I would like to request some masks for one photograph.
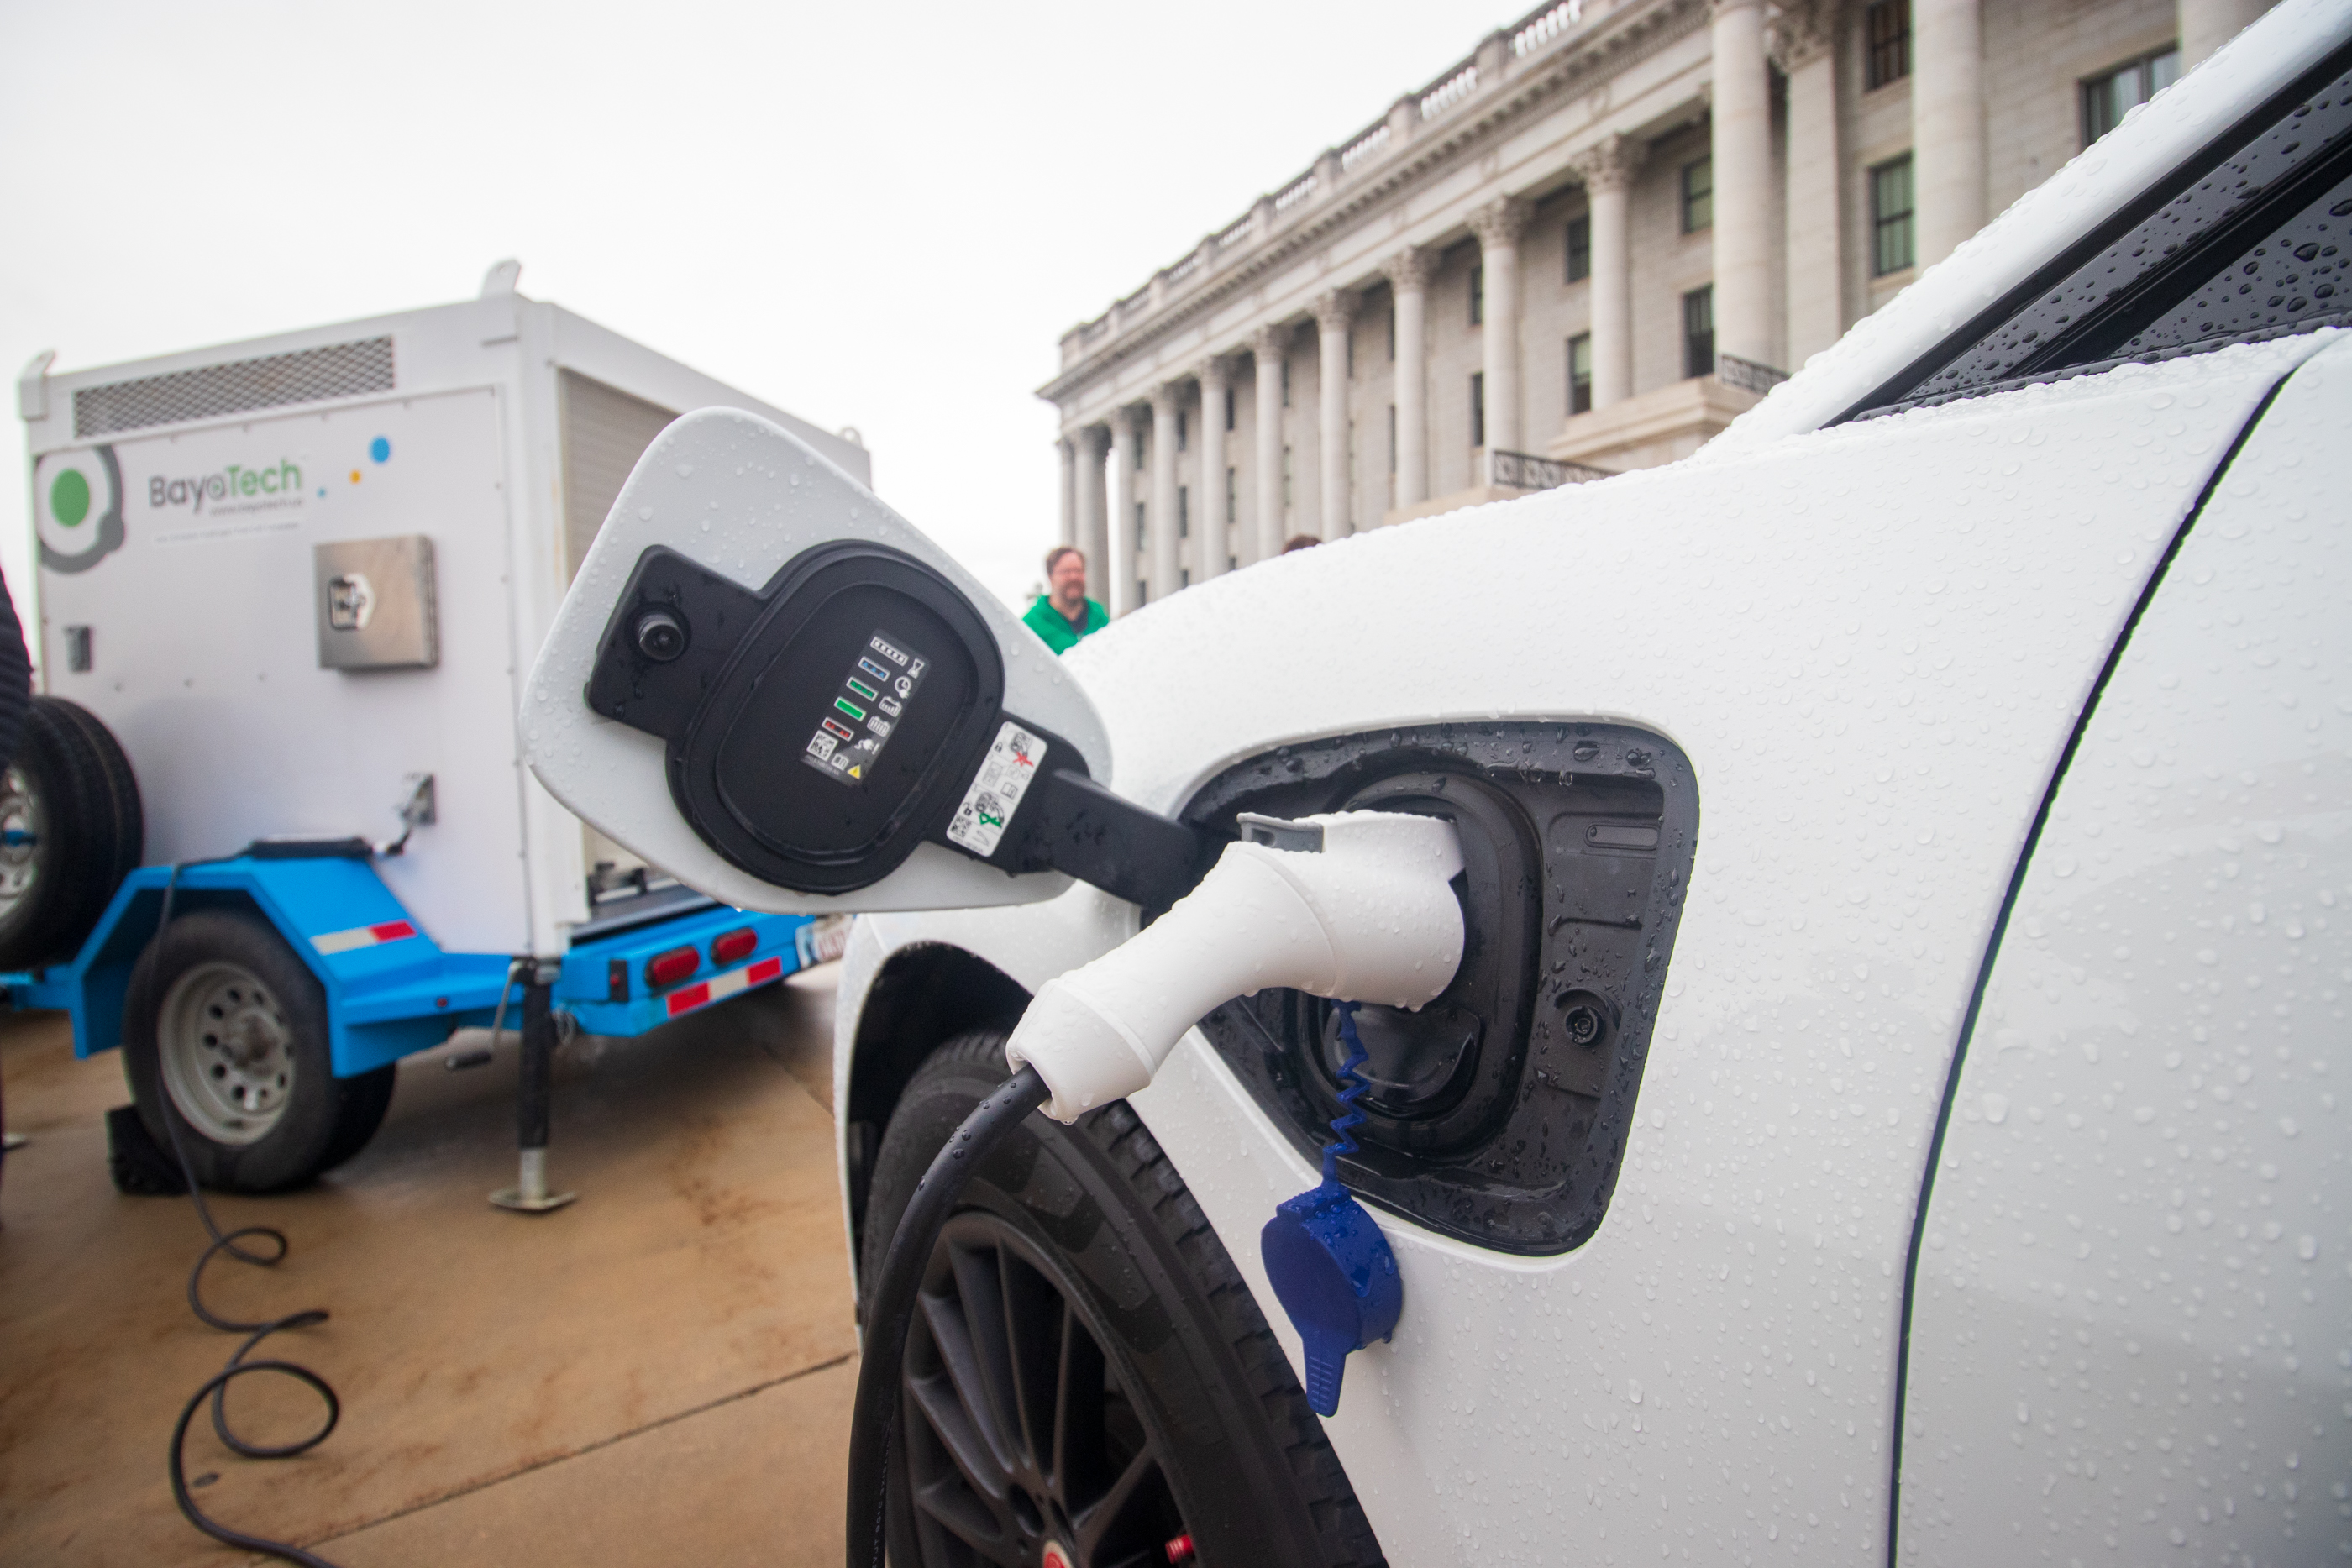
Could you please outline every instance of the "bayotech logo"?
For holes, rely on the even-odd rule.
[[[41,565],[47,570],[71,574],[85,571],[125,542],[121,471],[111,446],[102,445],[86,451],[48,454],[37,462],[35,476],[37,530]]]
[[[282,458],[273,465],[253,468],[233,464],[215,473],[190,477],[152,476],[148,481],[148,504],[152,509],[185,507],[197,514],[233,505],[239,510],[254,509],[256,504],[266,505],[274,497],[293,497],[302,487],[301,468],[290,460]]]

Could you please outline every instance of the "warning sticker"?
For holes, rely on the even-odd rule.
[[[994,854],[1008,823],[1034,779],[1048,747],[1045,740],[1009,720],[1003,723],[947,831],[951,842],[983,857]]]

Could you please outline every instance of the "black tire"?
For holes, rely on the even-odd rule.
[[[1376,1539],[1272,1332],[1185,1185],[1136,1114],[1119,1101],[1066,1127],[1033,1113],[974,1176],[933,1253],[908,1343],[890,1463],[889,1557],[895,1568],[959,1568],[985,1562],[1036,1563],[1049,1536],[1078,1568],[1165,1564],[1168,1542],[1188,1534],[1203,1563],[1367,1568],[1383,1563]],[[979,1030],[942,1045],[911,1078],[877,1155],[863,1235],[863,1277],[871,1281],[921,1173],[968,1113],[1007,1076],[1002,1030]],[[1081,1440],[1055,1463],[1045,1429]]]
[[[0,827],[32,841],[0,842],[0,969],[26,969],[71,959],[123,880],[139,864],[144,841],[138,789],[126,755],[102,723],[79,706],[60,698],[39,696],[28,705],[16,758],[0,777]]]
[[[123,1029],[124,1068],[134,1103],[151,1134],[168,1150],[175,1135],[204,1186],[254,1195],[298,1187],[360,1151],[380,1125],[390,1102],[395,1069],[389,1066],[346,1080],[331,1074],[326,998],[319,981],[271,927],[256,916],[222,908],[180,914],[143,951],[128,982]]]

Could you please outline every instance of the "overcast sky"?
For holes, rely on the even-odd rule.
[[[1369,0],[1345,6],[1240,0],[1150,5],[459,5],[0,3],[0,205],[14,240],[0,250],[0,367],[9,377],[44,348],[75,369],[471,297],[494,259],[520,257],[523,293],[559,303],[824,427],[861,429],[881,495],[1010,599],[1030,587],[1058,523],[1055,415],[1032,391],[1056,371],[1059,335],[1191,248],[1517,15]],[[29,525],[20,426],[16,482],[0,490],[0,561],[13,586],[27,581]]]

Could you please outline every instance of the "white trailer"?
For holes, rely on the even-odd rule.
[[[578,1013],[589,1027],[617,1033],[684,1011],[674,1006],[687,979],[723,985],[759,965],[683,959],[639,975],[633,946],[682,937],[677,921],[740,927],[752,919],[666,886],[562,809],[523,766],[526,674],[563,594],[626,476],[654,434],[681,412],[716,405],[750,411],[791,428],[844,472],[870,478],[869,457],[854,432],[829,434],[554,305],[515,293],[513,264],[501,264],[477,299],[128,363],[53,374],[48,355],[28,369],[17,388],[26,424],[38,559],[37,618],[42,684],[110,734],[136,781],[128,822],[142,843],[74,842],[74,800],[12,770],[47,838],[20,825],[0,844],[0,969],[26,971],[15,988],[19,1005],[59,1005],[74,1012],[77,1051],[160,1049],[178,1132],[236,1149],[301,1118],[304,1104],[289,1082],[268,1084],[299,1041],[247,1041],[260,1067],[205,1103],[205,1071],[170,1071],[172,1009],[163,974],[142,1010],[136,967],[155,945],[166,883],[178,912],[240,900],[249,919],[266,919],[325,990],[333,1078],[375,1073],[463,1021],[485,1021],[518,956],[531,960],[524,998]],[[212,1168],[229,1186],[282,1186],[320,1167],[323,1145],[294,1164],[228,1155]],[[811,956],[805,922],[757,917],[754,950],[786,971]],[[282,997],[251,1025],[262,1036],[300,1031]],[[354,854],[409,825],[401,853]],[[408,936],[360,942],[352,932],[406,927]],[[158,1133],[163,1106],[140,1105]]]

